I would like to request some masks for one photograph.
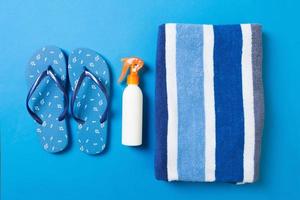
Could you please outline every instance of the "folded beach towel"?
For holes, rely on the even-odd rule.
[[[249,183],[256,181],[258,177],[261,143],[264,115],[262,71],[262,39],[261,26],[256,24],[226,25],[199,25],[177,24],[166,24],[159,27],[157,54],[156,85],[156,148],[155,169],[156,179],[171,181],[179,180],[183,181]]]

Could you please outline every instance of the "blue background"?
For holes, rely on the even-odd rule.
[[[216,1],[218,0],[184,1],[180,0],[124,1],[109,0],[105,1],[55,0],[48,1],[20,0],[0,0],[0,78],[1,104],[0,121],[1,143],[1,200],[20,200],[27,199],[34,200],[125,199],[285,199],[299,199],[300,172],[300,128],[300,86],[299,82],[300,64],[300,55],[299,1],[285,0],[236,0]],[[187,183],[168,183],[155,180],[153,167],[155,139],[154,124],[154,86],[156,42],[158,25],[167,22],[196,23],[212,23],[221,24],[251,22],[263,24],[264,66],[264,79],[266,103],[266,117],[263,141],[261,169],[261,178],[259,182],[251,185],[237,186],[229,184]],[[80,152],[76,141],[64,154],[52,155],[42,150],[35,133],[35,126],[25,109],[25,99],[27,92],[24,73],[28,59],[35,50],[47,44],[55,44],[68,52],[77,47],[88,47],[101,53],[110,62],[113,81],[112,89],[113,95],[110,134],[107,152],[98,156],[89,156]],[[142,88],[145,96],[144,145],[139,148],[129,148],[121,145],[121,97],[123,86],[119,86],[116,81],[121,71],[120,58],[136,54],[145,60],[147,69],[143,73]],[[73,141],[77,138],[74,134]]]

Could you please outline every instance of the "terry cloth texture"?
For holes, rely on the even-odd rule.
[[[264,117],[264,107],[262,73],[262,37],[261,26],[256,24],[226,25],[199,25],[177,24],[164,24],[159,27],[157,51],[156,86],[155,98],[156,108],[156,142],[155,173],[157,179],[169,181],[187,181],[210,182],[214,181],[238,183],[251,183],[258,179],[261,142]]]

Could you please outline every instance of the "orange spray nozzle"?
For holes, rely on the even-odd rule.
[[[123,64],[122,72],[118,81],[119,83],[122,82],[125,77],[128,70],[130,67],[130,71],[129,74],[127,78],[127,83],[130,84],[139,84],[139,80],[138,71],[142,68],[144,64],[143,60],[140,59],[136,57],[133,57],[129,58],[124,58],[120,60],[124,63]]]

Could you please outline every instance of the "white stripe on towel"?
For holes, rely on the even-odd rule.
[[[168,180],[170,181],[174,180],[178,180],[177,162],[178,148],[178,119],[177,96],[177,90],[176,67],[176,24],[165,24],[165,41],[166,39],[165,47],[166,69],[167,98],[168,110],[168,122],[167,145],[167,164]]]
[[[243,182],[245,183],[249,182],[253,182],[254,176],[254,163],[255,141],[255,128],[254,107],[253,84],[252,58],[252,33],[250,24],[242,24],[241,26],[243,43],[242,52],[242,83],[243,97],[244,119],[244,158],[243,162],[244,170],[244,177]]]
[[[203,25],[203,56],[204,78],[204,99],[205,121],[205,181],[215,181],[215,157],[216,143],[215,120],[215,110],[214,87],[214,64],[213,60],[214,46],[214,33],[212,25]]]

